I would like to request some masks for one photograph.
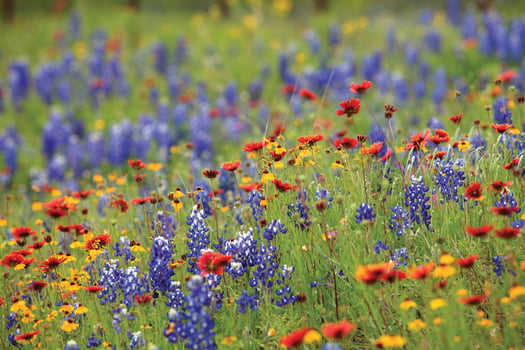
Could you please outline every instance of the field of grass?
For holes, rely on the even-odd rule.
[[[1,348],[40,349],[272,349],[276,348],[341,349],[399,348],[410,349],[515,349],[524,347],[525,317],[524,191],[525,13],[520,2],[495,2],[488,11],[453,0],[442,6],[437,3],[332,1],[328,12],[315,12],[312,0],[232,1],[228,19],[213,2],[157,1],[143,1],[139,11],[124,6],[125,1],[74,2],[62,10],[59,2],[20,2],[13,23],[1,23],[0,45],[0,272]]]

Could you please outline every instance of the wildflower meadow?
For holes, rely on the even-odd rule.
[[[520,1],[315,1],[311,0],[145,1],[3,1],[17,4],[10,17],[6,5],[0,35],[0,349],[326,349],[521,349],[525,347],[525,213],[521,207],[525,198],[525,5]]]

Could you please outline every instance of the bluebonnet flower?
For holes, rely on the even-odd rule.
[[[460,1],[458,0],[448,0],[447,3],[447,15],[448,19],[454,26],[458,26],[460,24],[461,18],[461,14]]]
[[[328,35],[328,42],[330,46],[338,46],[341,40],[341,32],[340,25],[337,23],[332,23],[329,28]]]
[[[329,342],[330,343],[327,343],[322,346],[322,350],[343,350],[343,348],[339,345],[337,343],[333,343]]]
[[[378,151],[377,156],[378,158],[383,157],[386,153],[388,148],[384,133],[380,126],[376,123],[373,123],[370,130],[369,135],[369,140],[370,144],[381,142],[383,143],[383,145],[379,152]]]
[[[392,84],[394,89],[395,95],[397,100],[401,102],[407,102],[409,99],[409,86],[406,80],[401,75],[397,74],[392,77]]]
[[[303,231],[307,229],[312,223],[309,217],[309,208],[306,203],[310,200],[308,195],[305,189],[303,189],[297,194],[297,199],[294,204],[289,204],[288,209],[287,216],[291,217],[296,214],[298,215],[298,219],[295,220],[295,226],[300,227]]]
[[[425,34],[425,38],[424,39],[427,46],[433,53],[440,53],[441,51],[442,42],[442,38],[440,33],[434,30],[430,30]]]
[[[124,121],[120,123],[112,125],[110,129],[109,140],[108,149],[107,147],[108,155],[108,160],[114,165],[122,165],[130,158],[131,154],[134,129],[129,121]]]
[[[502,256],[500,255],[496,255],[495,257],[490,260],[495,264],[495,268],[494,266],[493,270],[498,277],[501,276],[504,271],[504,261]]]
[[[12,102],[16,110],[19,111],[21,107],[21,103],[23,99],[27,96],[29,90],[30,78],[29,67],[27,62],[23,61],[12,61],[9,66],[9,87],[11,92],[11,96]]]
[[[426,83],[422,80],[416,80],[413,84],[413,88],[414,96],[419,100],[423,99],[426,95]]]
[[[207,249],[210,242],[209,233],[208,235],[209,229],[207,226],[205,221],[206,215],[203,210],[198,210],[195,205],[190,215],[187,219],[186,223],[189,227],[186,235],[188,239],[187,245],[189,250],[187,254],[189,267],[186,269],[191,273],[197,273],[200,271],[196,263],[193,258],[197,259],[201,254],[203,250]]]
[[[424,180],[422,176],[418,178],[412,176],[410,184],[405,192],[405,206],[409,211],[409,219],[412,224],[415,223],[419,224],[423,222],[428,230],[431,230],[431,215],[429,214],[430,204],[429,204],[430,197],[426,195],[429,189],[429,188],[424,185]]]
[[[185,341],[185,348],[196,349],[216,349],[214,328],[215,324],[211,315],[207,312],[207,308],[212,302],[210,293],[207,285],[200,275],[193,275],[187,284],[189,292],[187,299],[187,306],[185,312],[179,311],[172,309],[168,312],[168,320],[170,323],[164,331],[164,335],[166,336],[168,341],[175,343],[179,341]]]
[[[434,89],[432,93],[432,99],[437,108],[441,108],[441,104],[446,95],[447,91],[447,77],[445,69],[443,67],[439,67],[435,72],[434,77]]]
[[[66,160],[64,156],[59,154],[57,154],[49,161],[47,169],[47,176],[49,180],[53,181],[57,181],[59,182],[65,180]]]
[[[128,265],[128,264],[136,259],[132,254],[130,247],[130,240],[125,236],[121,236],[119,240],[115,244],[112,248],[114,251],[114,257],[118,257],[123,256],[125,264]]]
[[[374,81],[376,74],[380,72],[382,67],[382,53],[379,51],[375,51],[373,54],[365,56],[362,61],[362,73],[365,80]]]
[[[474,39],[478,37],[478,33],[476,19],[473,13],[469,11],[468,12],[464,14],[461,29],[462,36],[464,40],[470,39]]]
[[[390,220],[389,227],[392,231],[396,233],[397,236],[401,236],[404,235],[406,229],[410,228],[411,224],[408,211],[399,205],[395,205],[397,206],[391,208],[392,214],[390,215],[391,219]]]
[[[374,247],[374,251],[376,254],[380,254],[381,252],[381,250],[386,250],[390,249],[390,246],[383,242],[379,240],[378,240],[375,246]]]
[[[92,337],[87,338],[88,344],[85,346],[88,348],[95,348],[101,345],[102,345],[103,340],[102,338],[98,338],[93,332],[91,336]]]
[[[151,260],[147,263],[150,268],[149,273],[149,277],[151,285],[155,292],[158,291],[165,293],[169,291],[171,284],[171,278],[174,274],[173,270],[169,266],[173,261],[172,257],[173,249],[171,242],[166,238],[162,236],[158,236],[154,238],[151,250]]]
[[[494,204],[495,207],[510,207],[510,208],[519,206],[518,205],[518,203],[515,197],[513,192],[507,189],[506,193],[500,193],[499,196],[499,200],[495,201]],[[517,213],[521,212],[521,208],[517,208],[519,209],[514,212]]]
[[[458,188],[464,185],[465,173],[460,166],[459,166],[452,161],[442,161],[437,159],[433,166],[435,168],[436,172],[433,178],[434,183],[436,187],[433,189],[432,193],[435,194],[439,190],[443,197],[442,202],[452,200],[459,203]]]
[[[403,247],[404,248],[396,249],[394,250],[391,255],[391,261],[395,263],[394,268],[397,268],[402,265],[407,267],[408,263],[408,258],[409,258],[408,254],[407,249]]]
[[[365,220],[366,221],[373,221],[373,220],[376,216],[377,215],[373,213],[373,208],[367,203],[361,203],[359,207],[360,208],[355,209],[358,214],[359,215],[355,215],[356,223],[360,223]]]
[[[68,340],[64,348],[64,350],[80,350],[80,348],[75,340]]]
[[[251,230],[250,231],[237,233],[237,237],[235,239],[224,242],[224,249],[220,252],[226,255],[232,255],[233,257],[232,262],[224,269],[234,278],[236,278],[244,275],[251,266],[255,266],[261,263],[262,260],[259,253],[259,249],[257,244],[257,240],[254,239]]]
[[[273,240],[278,233],[286,233],[287,231],[283,224],[281,224],[280,220],[274,220],[266,227],[265,227],[263,235],[264,238],[269,241]]]
[[[145,345],[145,341],[142,335],[142,331],[138,331],[133,333],[129,330],[128,329],[127,336],[130,340],[129,347],[129,349],[135,349],[141,347]]]
[[[257,310],[258,310],[259,301],[258,296],[254,294],[250,295],[246,290],[243,290],[241,294],[237,300],[235,301],[238,306],[237,305],[237,310],[241,313],[245,313],[248,307],[252,310],[256,311]]]
[[[308,44],[312,53],[316,54],[319,53],[321,44],[319,38],[317,34],[314,30],[310,29],[305,31],[304,36],[304,37]]]
[[[507,107],[508,102],[506,98],[501,96],[496,99],[496,100],[493,105],[493,118],[496,124],[513,124],[512,118],[512,114]]]
[[[251,214],[253,218],[257,223],[264,218],[264,207],[260,204],[262,199],[264,199],[264,197],[260,192],[256,190],[252,190],[249,195],[248,199],[246,201],[249,205],[251,210]]]
[[[155,69],[159,74],[163,75],[166,73],[168,60],[168,54],[166,46],[161,42],[159,42],[155,44],[153,48],[154,64]]]

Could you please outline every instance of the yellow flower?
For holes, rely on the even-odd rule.
[[[241,182],[244,184],[252,182],[254,180],[250,177],[248,176],[244,176],[241,178]]]
[[[489,319],[485,319],[481,320],[477,322],[478,324],[479,325],[483,327],[488,327],[492,325],[494,323]]]
[[[27,308],[25,302],[26,301],[20,300],[12,304],[10,311],[15,313],[19,311],[19,310],[23,310]]]
[[[46,318],[48,322],[52,321],[58,314],[58,311],[56,310],[51,311],[48,315],[47,318]]]
[[[62,193],[61,191],[57,189],[53,189],[51,192],[51,196],[54,197],[59,197],[63,194]]]
[[[105,127],[105,121],[101,119],[97,119],[96,121],[95,119],[94,125],[96,130],[103,130]]]
[[[67,320],[62,324],[61,329],[66,332],[69,332],[78,328],[79,326],[79,325],[75,323],[71,320]]]
[[[398,335],[384,335],[375,341],[375,345],[378,347],[384,348],[389,347],[401,347],[405,345],[407,341],[406,340],[406,339]]]
[[[88,308],[82,305],[79,305],[74,311],[75,314],[83,314],[88,312]]]
[[[119,177],[116,182],[118,186],[119,185],[124,185],[126,182],[126,178],[124,177]]]
[[[469,142],[465,140],[462,140],[457,142],[457,147],[459,151],[464,153],[465,151],[466,153],[467,149],[471,148],[470,144]]]
[[[130,247],[130,250],[133,252],[144,252],[146,251],[142,246],[138,245],[134,245]]]
[[[468,293],[469,292],[465,289],[460,289],[457,291],[457,295],[460,296],[466,296]]]
[[[454,263],[455,260],[454,257],[447,253],[445,253],[441,256],[440,260],[440,264],[443,265],[449,265],[453,263]]]
[[[162,169],[163,165],[162,163],[149,163],[147,166],[147,168],[156,172]]]
[[[344,165],[342,163],[338,162],[334,162],[333,164],[332,162],[332,167],[333,169],[337,168],[341,168],[344,169]]]
[[[445,265],[441,265],[437,267],[436,267],[432,274],[434,278],[447,278],[454,275],[456,271],[455,267]]]
[[[270,337],[275,335],[276,334],[276,330],[274,328],[270,328],[267,333],[267,336],[271,336]]]
[[[60,307],[59,311],[67,315],[73,313],[74,309],[75,308],[71,305],[69,304],[65,304]]]
[[[221,342],[221,344],[226,345],[233,345],[234,342],[238,340],[237,339],[235,336],[226,336]]]
[[[243,25],[249,29],[253,30],[254,29],[259,25],[259,21],[255,16],[251,15],[248,15],[243,18]]]
[[[41,202],[36,201],[32,203],[32,210],[34,211],[38,211],[42,210],[43,206]]]
[[[435,298],[430,302],[430,306],[432,310],[434,310],[438,309],[447,305],[447,303],[444,299],[440,298]]]
[[[262,183],[274,181],[275,177],[272,173],[268,172],[266,172],[262,174],[261,181]]]
[[[93,176],[93,181],[97,183],[101,183],[104,179],[100,174],[97,174]]]
[[[503,304],[507,304],[510,303],[511,299],[508,297],[504,297],[499,301]]]
[[[512,321],[510,322],[509,322],[508,326],[511,328],[516,328],[514,327],[518,326],[518,323],[516,321]]]
[[[303,339],[304,342],[308,344],[311,343],[318,341],[322,339],[321,335],[316,331],[314,330],[309,330],[305,335]]]
[[[516,285],[509,290],[509,295],[511,299],[514,299],[521,295],[524,295],[525,293],[525,287],[518,285]]]
[[[462,339],[458,336],[456,336],[453,338],[454,342],[458,342]]]
[[[2,217],[0,217],[0,227],[8,226],[7,225],[8,222],[6,218]]]
[[[284,163],[280,161],[276,161],[275,163],[274,161],[274,165],[273,163],[275,169],[279,169],[283,167],[284,165]]]
[[[408,310],[413,307],[416,307],[417,305],[417,303],[412,300],[408,299],[406,299],[400,304],[400,308],[404,310]]]
[[[183,203],[177,199],[176,199],[172,202],[174,210],[177,211],[181,210],[183,207]]]
[[[433,323],[435,325],[439,325],[445,322],[444,320],[439,317],[435,317],[437,318],[434,318]]]
[[[413,321],[408,323],[408,328],[411,330],[415,330],[417,331],[426,328],[427,324],[421,320],[419,319],[417,319]]]

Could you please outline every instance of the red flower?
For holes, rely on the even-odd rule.
[[[392,283],[406,279],[408,276],[406,272],[399,270],[393,270],[389,272],[382,275],[381,276],[381,280],[385,282],[389,282]]]
[[[348,118],[354,115],[354,114],[358,114],[361,106],[360,104],[360,100],[351,98],[350,100],[343,101],[339,104],[342,109],[335,111],[338,116],[346,114]]]
[[[519,228],[509,227],[505,227],[499,230],[495,230],[495,233],[497,237],[505,239],[509,239],[517,237],[517,236],[520,232],[520,230]]]
[[[232,172],[236,170],[240,167],[241,163],[241,162],[237,160],[233,162],[226,162],[222,164],[221,168],[227,171],[231,171]]]
[[[26,259],[23,255],[10,253],[3,258],[5,259],[0,260],[0,264],[8,267],[9,268],[13,268],[17,266],[18,265],[22,264],[26,266],[34,262],[34,258]]]
[[[226,266],[232,259],[232,255],[223,255],[223,254],[210,251],[206,251],[200,256],[198,260],[197,265],[201,270],[201,275],[205,276],[211,273],[218,275],[222,275],[223,271]]]
[[[509,163],[504,165],[503,168],[503,169],[507,169],[505,170],[511,169],[518,165],[520,160],[518,159],[520,158],[516,158],[514,159]]]
[[[129,205],[128,204],[124,199],[120,198],[113,200],[112,203],[111,202],[113,208],[121,212],[121,213],[125,213],[129,209]]]
[[[468,198],[478,201],[484,199],[484,197],[482,194],[482,188],[480,183],[479,182],[471,185],[466,188],[465,192],[465,196]]]
[[[479,255],[476,254],[472,255],[463,259],[457,259],[456,262],[460,267],[465,268],[472,268],[475,262],[478,258],[478,256]]]
[[[15,254],[24,256],[24,257],[32,254],[33,253],[32,249],[23,249],[21,250],[17,250],[11,251],[10,255],[11,254]]]
[[[343,149],[341,148],[348,149],[349,149],[357,146],[358,142],[357,139],[352,138],[348,137],[344,137],[341,139],[336,139],[334,142],[334,147],[338,149]]]
[[[319,134],[315,135],[301,136],[296,140],[302,144],[306,144],[310,146],[314,145],[315,143],[324,139],[324,138],[322,135]]]
[[[87,228],[80,224],[73,224],[69,225],[57,225],[57,229],[62,232],[66,233],[70,233],[73,232],[77,236],[85,234],[89,231],[88,230]]]
[[[19,335],[14,337],[14,340],[18,341],[27,342],[28,342],[34,339],[36,335],[40,333],[40,330],[35,330],[37,331],[34,331],[22,334]]]
[[[378,264],[368,265],[363,265],[359,266],[356,272],[356,278],[362,282],[369,284],[374,284],[378,282],[383,275],[391,271],[393,264],[391,263],[382,263]]]
[[[29,290],[38,291],[36,292],[43,290],[43,288],[47,286],[47,283],[42,281],[33,281],[29,284],[28,288]]]
[[[350,322],[345,320],[335,323],[328,323],[323,325],[322,332],[327,338],[341,339],[345,338],[348,334],[350,332],[356,328],[356,325]]]
[[[297,86],[294,84],[287,84],[283,86],[282,86],[280,90],[281,94],[286,96],[292,94],[296,91]]]
[[[513,69],[509,69],[499,74],[496,79],[502,82],[507,82],[511,81],[514,77],[516,73],[515,72]]]
[[[461,121],[462,117],[462,113],[459,113],[459,114],[449,117],[449,120],[456,124],[459,124]]]
[[[252,184],[240,184],[239,187],[240,187],[246,192],[251,192],[254,190],[260,191],[262,187],[263,184],[261,183],[254,183]]]
[[[21,226],[23,227],[15,227],[11,229],[11,234],[18,240],[23,239],[36,234],[36,232],[31,229],[32,228]]]
[[[60,264],[66,261],[67,261],[67,257],[63,256],[52,255],[38,265],[41,269],[43,273],[47,273],[51,270],[53,270],[57,269]]]
[[[388,149],[386,153],[385,153],[383,157],[382,157],[379,159],[383,162],[385,162],[389,159],[390,159],[393,153],[391,149]]]
[[[511,124],[491,124],[491,127],[499,133],[501,134],[505,133],[508,129],[512,128],[514,126]]]
[[[98,250],[104,247],[108,246],[111,241],[111,237],[107,234],[100,234],[102,235],[98,235],[91,239],[87,241],[85,245],[85,249],[90,250]]]
[[[366,146],[361,147],[360,152],[362,155],[366,155],[377,156],[378,154],[381,150],[383,146],[383,142],[378,142],[373,144],[369,147],[364,147]]]
[[[82,288],[84,289],[90,293],[91,293],[95,294],[104,289],[104,287],[102,286],[87,286]]]
[[[303,328],[301,329],[293,332],[288,335],[281,337],[280,342],[281,345],[286,348],[292,348],[299,347],[303,342],[304,338],[308,332],[312,331],[312,329],[310,328]]]
[[[487,297],[487,295],[472,295],[472,296],[464,298],[460,298],[459,302],[462,304],[467,305],[479,305],[485,301]]]
[[[275,186],[278,191],[283,192],[287,192],[293,189],[293,185],[292,187],[289,183],[284,183],[277,179],[274,179],[272,182]]]
[[[55,219],[57,219],[67,215],[70,208],[67,204],[64,203],[64,198],[57,198],[43,204],[44,208],[46,209],[45,213],[51,217]]]
[[[433,269],[434,269],[435,265],[433,262],[428,263],[430,264],[424,265],[420,265],[414,268],[410,271],[410,277],[414,279],[424,279],[429,276]]]
[[[450,139],[448,134],[445,130],[437,129],[433,132],[435,132],[431,139],[433,143],[438,144],[445,142],[449,142]]]
[[[385,111],[384,117],[387,119],[391,119],[393,117],[393,113],[399,109],[391,105],[384,105]]]
[[[428,160],[437,159],[443,159],[447,152],[445,151],[438,151],[434,154],[429,154],[427,157]]]
[[[219,173],[220,175],[220,171],[213,169],[207,169],[202,172],[205,177],[209,179],[211,179],[216,178]]]
[[[130,167],[131,168],[138,171],[139,170],[145,168],[146,168],[146,164],[145,164],[139,159],[135,160],[128,160],[128,164]]]
[[[136,174],[138,175],[134,175],[134,181],[137,183],[142,183],[146,176],[146,174]]]
[[[136,295],[135,297],[135,301],[140,305],[144,305],[148,303],[153,299],[152,296],[148,295]]]
[[[256,142],[250,143],[246,142],[245,146],[243,149],[244,152],[253,152],[263,148],[264,147],[269,143],[265,140],[266,141]]]
[[[317,97],[316,97],[315,93],[308,89],[304,88],[299,91],[299,96],[306,99],[313,101],[316,100]]]
[[[91,190],[86,190],[78,192],[72,192],[73,196],[78,199],[84,199],[88,198],[89,195],[95,192],[92,188]]]
[[[43,247],[46,243],[45,241],[38,241],[40,242],[35,242],[35,243],[27,247],[28,248],[32,249],[37,250]]]
[[[490,210],[491,211],[495,213],[499,216],[510,216],[516,212],[520,209],[518,206],[511,207],[507,207],[503,206],[504,207],[491,207]]]
[[[363,81],[362,83],[357,85],[352,83],[351,85],[352,87],[349,91],[356,93],[362,94],[363,93],[373,85],[370,81]]]
[[[141,198],[135,198],[131,199],[131,204],[134,205],[144,205],[145,203],[152,202],[150,201],[154,198],[151,196],[147,196],[149,197]]]
[[[467,233],[472,236],[477,237],[483,237],[487,235],[493,228],[493,226],[491,225],[483,225],[483,226],[479,228],[469,227],[471,226],[466,226]]]
[[[273,161],[277,162],[278,161],[282,160],[287,152],[284,150],[282,150],[278,152],[274,151],[270,151],[269,153]]]
[[[512,182],[510,181],[504,182],[500,180],[496,180],[498,181],[491,182],[493,183],[487,187],[489,190],[490,193],[493,189],[495,193],[499,193],[501,192],[506,193],[506,187],[510,187],[512,184]]]
[[[424,150],[424,146],[426,142],[432,138],[433,137],[429,134],[429,130],[427,129],[424,134],[420,132],[415,135],[410,136],[411,142],[410,142],[405,145],[405,149],[408,150],[414,149],[415,153],[416,152],[420,150]]]

